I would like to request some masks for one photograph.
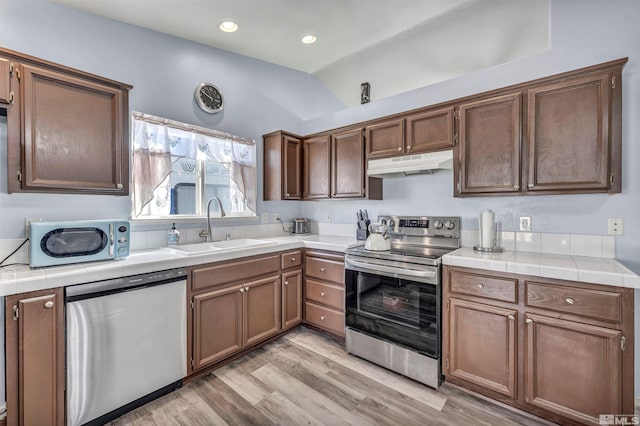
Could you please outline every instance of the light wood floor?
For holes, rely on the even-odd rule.
[[[365,425],[421,425],[534,425],[547,424],[505,409],[446,384],[437,391],[346,353],[342,345],[308,328],[300,328],[216,371],[134,411],[114,421],[113,425]]]

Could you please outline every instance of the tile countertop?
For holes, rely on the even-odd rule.
[[[457,266],[504,272],[509,272],[551,278],[577,281],[621,287],[640,289],[640,277],[614,259],[571,255],[512,251],[506,250],[501,253],[479,253],[468,247],[464,247],[444,256],[442,263],[446,265]]]
[[[307,248],[343,252],[349,247],[363,244],[352,237],[322,235],[305,235],[262,238],[272,244],[238,249],[227,249],[205,254],[187,256],[178,254],[164,248],[148,250],[134,251],[127,258],[109,261],[83,263],[79,264],[32,269],[25,265],[8,267],[0,269],[0,297],[20,293],[60,287],[133,275],[245,257],[300,248]]]

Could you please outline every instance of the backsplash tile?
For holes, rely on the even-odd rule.
[[[564,254],[568,255],[571,254],[571,236],[567,234],[552,234],[543,233],[541,236],[541,252],[545,253],[560,254]]]
[[[602,257],[602,236],[590,235],[571,235],[571,254],[579,256]]]
[[[615,237],[611,236],[602,236],[602,256],[606,258],[615,258]]]
[[[517,232],[515,240],[515,250],[518,251],[537,252],[541,252],[542,243],[541,234],[537,233],[533,233]]]

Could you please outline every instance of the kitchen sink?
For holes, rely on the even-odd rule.
[[[184,255],[196,255],[214,252],[226,251],[234,249],[241,249],[262,246],[274,245],[278,242],[253,239],[245,239],[227,240],[212,242],[200,243],[172,246],[167,247],[164,249]]]

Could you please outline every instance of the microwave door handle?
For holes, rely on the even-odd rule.
[[[109,227],[109,256],[112,257],[114,256],[114,246],[115,242],[114,229],[114,224],[110,224]]]
[[[363,262],[356,261],[348,258],[347,263],[349,264],[363,269],[367,269],[373,272],[377,271],[400,274],[408,276],[418,277],[423,278],[432,278],[436,276],[436,271],[421,271],[408,269],[398,268]]]

